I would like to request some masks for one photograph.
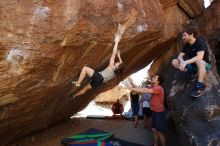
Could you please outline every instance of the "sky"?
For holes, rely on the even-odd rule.
[[[210,4],[210,0],[205,0],[204,3],[205,8],[207,8]]]
[[[136,85],[140,85],[143,80],[147,77],[148,77],[148,70],[153,62],[153,60],[149,65],[135,73],[131,75],[131,78]]]

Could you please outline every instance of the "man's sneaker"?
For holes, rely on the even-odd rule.
[[[203,83],[197,81],[195,84],[195,88],[193,92],[191,94],[192,97],[196,97],[196,98],[201,96],[204,92],[206,87]]]
[[[71,81],[70,83],[75,85],[76,87],[80,87],[80,84],[76,81]]]
[[[191,94],[191,96],[197,98],[204,94],[205,90],[206,89],[198,89],[200,90],[193,91]]]

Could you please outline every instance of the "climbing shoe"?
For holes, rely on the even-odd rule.
[[[71,81],[71,84],[74,84],[76,87],[80,87],[80,84],[76,81]]]
[[[77,98],[76,97],[74,93],[70,93],[69,97],[73,99]]]

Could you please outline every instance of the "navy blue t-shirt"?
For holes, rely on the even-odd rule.
[[[200,37],[201,38],[197,38],[194,44],[190,45],[192,44],[185,44],[182,50],[182,52],[186,54],[187,58],[190,59],[196,56],[197,56],[197,52],[202,51],[206,52],[204,54],[203,60],[207,62],[208,63],[210,63],[209,59],[208,46],[207,42],[204,40],[206,39],[204,39]]]

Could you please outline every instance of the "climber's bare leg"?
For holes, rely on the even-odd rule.
[[[81,83],[86,76],[87,75],[91,78],[92,77],[94,73],[94,69],[90,68],[91,67],[84,66],[81,71],[79,78],[77,81],[72,81],[71,83],[76,85],[78,88],[81,84]]]
[[[89,90],[92,89],[91,85],[89,84],[87,85],[75,94],[74,96],[78,96],[82,95]]]

